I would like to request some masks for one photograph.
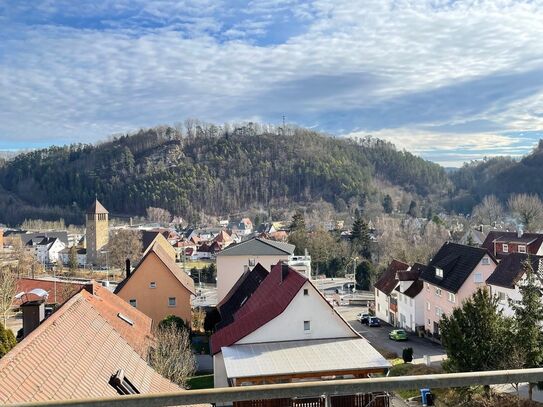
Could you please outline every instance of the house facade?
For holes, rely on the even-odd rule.
[[[116,287],[115,294],[142,312],[153,320],[153,324],[157,324],[168,315],[174,315],[182,318],[190,327],[191,319],[191,296],[195,294],[194,283],[191,277],[182,271],[171,257],[160,245],[154,244],[133,271]]]
[[[490,253],[496,258],[500,259],[512,253],[516,253],[536,255],[543,255],[543,234],[535,233],[523,233],[521,229],[515,232],[499,231],[490,231],[482,245]]]
[[[525,279],[527,262],[534,271],[543,271],[543,256],[531,255],[519,253],[512,253],[502,259],[494,271],[486,281],[492,295],[497,297],[498,301],[498,306],[505,316],[513,317],[514,311],[511,302],[518,303],[522,300],[520,289]]]
[[[217,263],[217,287],[218,301],[220,302],[226,295],[245,271],[254,267],[258,263],[269,269],[280,261],[288,261],[290,256],[294,254],[295,245],[258,238],[254,238],[235,245],[231,245],[216,255]]]
[[[398,313],[398,301],[399,293],[395,289],[399,282],[397,278],[397,272],[409,269],[409,265],[399,260],[393,259],[385,271],[374,285],[375,301],[375,316],[380,319],[392,325],[396,325]]]
[[[440,339],[439,323],[442,315],[450,315],[455,307],[459,306],[465,300],[472,296],[478,288],[486,287],[486,281],[496,268],[497,262],[493,256],[486,249],[446,242],[423,270],[420,277],[424,284],[422,292],[424,299],[424,325],[426,334],[438,340]]]
[[[374,374],[385,374],[391,365],[334,310],[310,280],[285,264],[278,262],[257,286],[237,298],[242,299],[241,306],[234,306],[229,319],[222,315],[226,323],[211,336],[211,343],[214,365],[214,383],[217,388],[223,387],[324,380],[368,377]],[[365,405],[372,400],[373,394],[344,396],[345,406]],[[285,405],[286,400],[266,400],[267,406]],[[379,407],[385,405],[383,398],[374,400],[373,406]],[[235,298],[237,294],[229,293],[228,298]]]
[[[419,277],[425,265],[416,263],[405,271],[400,271],[396,273],[396,278],[399,282],[395,289],[397,293],[397,313],[396,326],[412,332],[416,332],[418,328],[423,329],[424,325],[424,295],[422,294],[423,282]]]

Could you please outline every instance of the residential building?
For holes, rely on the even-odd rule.
[[[26,232],[18,234],[20,237],[22,245],[26,245],[31,240],[35,241],[40,240],[44,238],[57,238],[66,246],[70,246],[70,239],[67,231],[54,231],[48,230],[50,231],[34,232]]]
[[[75,295],[44,321],[43,303],[39,301],[28,301],[23,307],[23,329],[27,334],[24,340],[17,345],[0,360],[0,404],[53,401],[120,396],[127,393],[152,394],[179,391],[180,387],[161,376],[146,363],[148,345],[152,340],[150,319],[105,289],[93,283]]]
[[[226,295],[245,271],[254,267],[258,263],[269,269],[280,261],[288,261],[290,256],[294,254],[295,245],[259,238],[255,238],[230,246],[216,255],[217,263],[217,287],[218,301],[220,302]]]
[[[235,233],[241,236],[245,236],[251,234],[253,231],[253,226],[252,221],[248,218],[244,218],[240,219],[234,220],[229,223],[228,228],[234,232]]]
[[[419,263],[413,263],[415,264],[406,270],[397,272],[396,277],[399,283],[395,288],[397,295],[397,313],[396,326],[414,332],[418,329],[424,329],[424,295],[421,293],[423,288],[423,282],[420,278],[420,275],[425,266]]]
[[[86,258],[87,260],[87,252],[86,248],[76,247],[76,258],[78,267],[85,267],[87,263]],[[60,259],[64,265],[68,265],[70,261],[70,253],[71,247],[67,247],[60,251],[59,256]]]
[[[533,271],[543,271],[543,256],[531,255],[523,253],[511,253],[503,258],[496,267],[494,271],[486,281],[486,283],[490,288],[491,293],[499,299],[498,308],[503,311],[505,316],[513,316],[514,312],[510,302],[517,303],[523,299],[519,288],[525,280],[526,269],[525,268],[528,261]]]
[[[399,282],[397,278],[397,272],[409,269],[409,265],[399,260],[393,259],[385,271],[374,285],[375,299],[375,316],[384,321],[393,325],[396,323],[398,308],[397,304],[398,294],[395,289]]]
[[[97,264],[101,261],[102,257],[101,253],[109,241],[109,213],[101,203],[96,198],[94,202],[88,209],[86,216],[86,236],[87,262],[90,264]]]
[[[368,377],[375,374],[385,374],[391,365],[335,311],[310,280],[287,265],[279,262],[263,280],[249,283],[254,287],[243,288],[243,283],[235,286],[234,291],[240,289],[242,293],[229,293],[222,307],[224,325],[212,335],[211,342],[214,364],[214,387],[244,386],[251,385]],[[373,399],[373,394],[342,396],[345,406],[365,405]],[[268,400],[267,406],[284,405],[285,400]],[[385,399],[374,399],[372,406],[384,406]],[[230,317],[224,315],[224,306],[231,302]]]
[[[222,249],[224,249],[230,245],[234,243],[234,242],[231,236],[224,230],[223,230],[213,239],[213,243],[217,243],[222,251]]]
[[[459,242],[460,244],[478,246],[482,245],[486,239],[488,232],[493,228],[487,225],[481,225],[471,228],[466,231],[462,237]]]
[[[194,283],[191,277],[181,270],[172,258],[160,244],[155,243],[132,272],[127,271],[128,275],[114,290],[117,295],[152,319],[155,325],[170,314],[182,318],[190,327],[191,319],[191,295],[195,295]]]
[[[44,264],[48,264],[55,263],[59,260],[61,251],[65,248],[64,243],[59,239],[55,237],[38,237],[28,241],[26,244],[26,247],[34,251],[38,262]]]
[[[19,278],[17,281],[16,290],[17,294],[14,303],[15,306],[19,306],[28,301],[33,301],[43,299],[45,304],[50,305],[57,305],[62,304],[83,288],[83,284],[69,282],[39,279],[25,278]],[[38,290],[42,290],[47,294],[45,298],[34,292],[41,292]]]
[[[160,231],[148,231],[142,231],[142,236],[143,258],[147,253],[155,244],[160,246],[168,255],[171,259],[176,260],[177,254],[175,249],[170,242],[166,238],[164,233]]]
[[[455,307],[459,306],[465,300],[472,296],[476,289],[486,287],[486,281],[496,268],[497,262],[492,254],[484,248],[479,248],[447,242],[440,249],[429,263],[423,270],[420,277],[424,282],[423,290],[425,303],[425,329],[426,333],[436,339],[440,339],[439,323],[442,315],[450,315]]]
[[[525,253],[535,255],[543,255],[543,234],[535,233],[523,233],[522,229],[520,229],[516,232],[498,231],[490,231],[482,245],[482,247],[486,248],[495,258],[500,259],[511,253]]]

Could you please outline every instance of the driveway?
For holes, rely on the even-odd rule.
[[[437,356],[431,360],[438,360],[440,356],[445,354],[444,350],[441,345],[435,343],[410,333],[408,335],[408,341],[397,342],[389,339],[388,334],[395,328],[382,322],[382,327],[369,327],[360,323],[356,318],[356,314],[367,312],[367,308],[363,307],[343,306],[335,308],[350,324],[356,330],[374,346],[378,348],[384,349],[395,352],[401,357],[402,351],[405,347],[412,347],[414,352],[414,359],[422,358],[424,355]]]

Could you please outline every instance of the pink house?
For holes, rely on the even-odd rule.
[[[426,334],[440,340],[439,322],[443,314],[450,315],[455,307],[460,306],[464,300],[468,298],[480,287],[486,287],[485,283],[496,267],[498,261],[485,249],[447,242],[440,249],[422,272],[420,278],[424,283],[423,291],[424,295],[424,317]]]

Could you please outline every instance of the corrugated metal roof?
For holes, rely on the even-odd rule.
[[[380,354],[364,338],[340,339],[328,339],[263,343],[255,344],[235,345],[221,348],[228,378],[239,378],[324,372],[361,370],[390,368],[391,364]]]

